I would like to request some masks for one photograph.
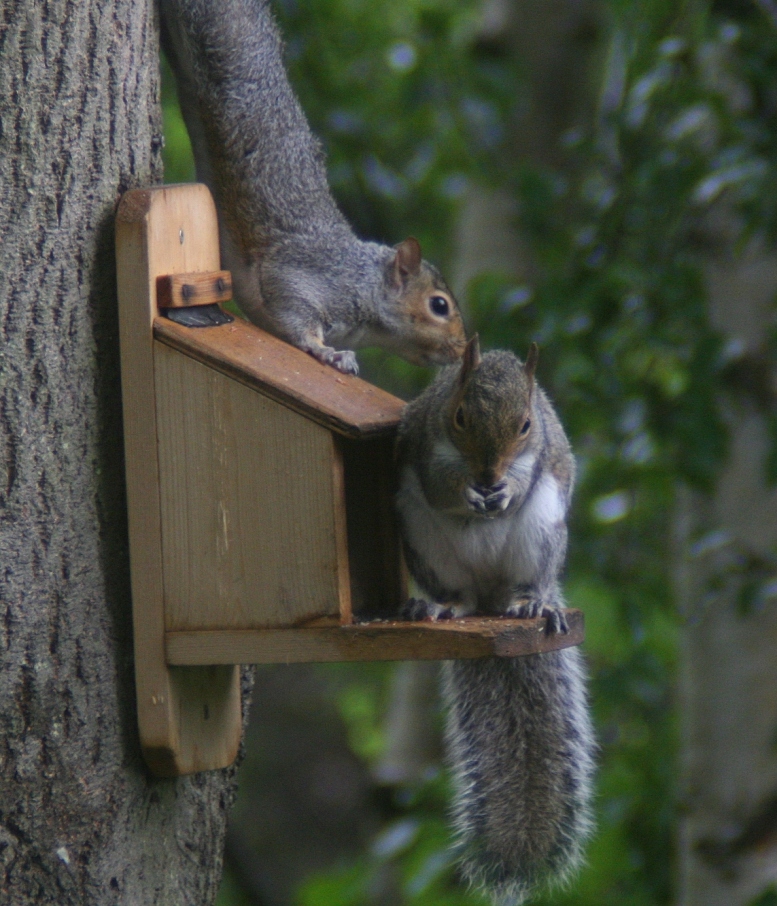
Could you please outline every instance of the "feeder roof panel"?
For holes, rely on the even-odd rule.
[[[248,386],[341,435],[363,438],[392,433],[398,424],[404,404],[402,400],[357,377],[344,374],[239,318],[227,325],[197,329],[183,326],[163,317],[155,317],[153,334],[157,340]]]

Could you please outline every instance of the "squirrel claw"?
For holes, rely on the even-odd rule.
[[[546,619],[546,634],[550,635],[557,634],[565,634],[569,631],[565,614],[557,608],[545,605],[538,599],[524,597],[509,606],[506,611],[507,616],[520,619],[534,619],[540,617]]]
[[[452,609],[443,605],[433,602],[429,602],[423,599],[410,598],[402,609],[401,614],[402,619],[410,621],[421,621],[426,620],[435,621],[439,620],[452,619],[454,615]]]
[[[324,364],[330,365],[342,373],[354,375],[358,375],[359,369],[356,357],[354,352],[350,350],[336,350],[332,347],[315,345],[307,350],[315,358]]]
[[[470,509],[482,516],[489,517],[495,516],[506,510],[512,500],[512,494],[509,490],[505,481],[501,481],[488,488],[478,485],[472,485],[465,490],[465,496]]]
[[[464,492],[469,508],[482,516],[497,516],[505,511],[512,501],[513,496],[507,485],[507,481],[499,481],[488,489],[478,484],[470,485]]]
[[[344,350],[342,351],[335,351],[330,362],[331,365],[345,374],[358,375],[359,368],[354,351]]]
[[[563,612],[555,608],[544,608],[541,616],[546,617],[546,634],[567,634],[569,630],[566,618]]]

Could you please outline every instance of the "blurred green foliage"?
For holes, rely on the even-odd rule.
[[[531,283],[498,273],[481,273],[465,291],[469,318],[486,347],[511,347],[522,355],[533,339],[541,345],[540,379],[555,400],[577,452],[579,468],[566,587],[569,603],[586,611],[592,698],[601,747],[598,787],[598,833],[589,850],[589,864],[574,887],[540,900],[558,906],[655,906],[671,902],[677,791],[675,787],[677,732],[673,701],[678,621],[672,606],[670,520],[677,481],[709,489],[726,457],[727,439],[720,413],[730,351],[708,321],[703,267],[711,254],[710,225],[721,201],[729,213],[727,254],[761,231],[770,241],[777,228],[777,46],[774,29],[755,3],[657,0],[604,0],[599,112],[587,128],[564,136],[565,162],[557,169],[530,165],[509,155],[511,126],[522,95],[520,60],[479,50],[474,40],[479,4],[471,0],[284,0],[276,8],[286,38],[290,74],[314,129],[326,146],[332,189],[359,234],[392,242],[413,233],[432,259],[451,264],[453,227],[467,185],[507,186],[520,202],[522,232],[536,262]],[[482,900],[458,886],[447,853],[447,778],[442,770],[412,789],[395,790],[392,817],[358,863],[304,883],[298,898],[302,906],[369,904],[389,872],[402,895],[400,906],[473,906]],[[390,667],[352,674],[339,703],[356,752],[368,760],[382,749],[381,713]],[[412,393],[425,374],[375,353],[367,366],[393,386]],[[167,162],[178,160],[181,125],[166,101]],[[773,569],[754,579],[753,595]]]
[[[195,168],[190,141],[177,99],[173,74],[166,58],[162,54],[161,64],[162,111],[164,136],[163,158],[165,182],[169,184],[195,181]]]

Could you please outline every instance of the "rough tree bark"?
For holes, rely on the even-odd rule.
[[[234,791],[230,770],[168,782],[151,779],[141,760],[135,719],[113,244],[113,215],[122,190],[157,181],[161,175],[157,25],[151,0],[52,0],[46,3],[4,1],[0,6],[0,555],[0,902],[14,904],[205,904],[213,901],[219,881],[226,809]]]

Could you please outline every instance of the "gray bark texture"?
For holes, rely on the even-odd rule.
[[[152,0],[2,0],[0,7],[0,613],[0,904],[95,904],[204,904],[213,902],[219,881],[226,812],[233,795],[232,770],[169,781],[151,779],[140,756],[135,709],[122,446],[113,221],[120,194],[129,187],[160,181],[160,130],[157,25]]]

